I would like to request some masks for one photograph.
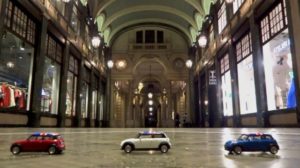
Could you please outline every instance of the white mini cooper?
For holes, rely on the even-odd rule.
[[[121,142],[120,147],[121,145],[121,150],[123,150],[127,153],[129,153],[134,150],[159,150],[163,153],[167,153],[171,146],[170,140],[164,132],[151,132],[146,131],[144,132],[139,132],[136,138],[133,138],[127,139]]]

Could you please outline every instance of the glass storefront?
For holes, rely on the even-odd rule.
[[[296,107],[295,88],[294,79],[290,48],[290,44],[288,36],[288,30],[286,29],[283,31],[263,46],[265,76],[268,107],[268,110],[284,109],[288,108],[292,108]]]
[[[88,110],[88,94],[89,86],[87,82],[83,82],[80,95],[81,101],[81,117],[83,118],[87,118]]]
[[[246,35],[235,45],[237,60],[238,81],[240,112],[240,114],[245,114],[257,112],[256,96],[255,87],[254,77],[253,58],[252,53],[251,38],[250,33]]]
[[[41,111],[53,114],[57,114],[58,104],[59,85],[60,75],[60,65],[54,62],[50,59],[46,57],[45,59],[44,72],[43,82],[42,89],[41,108]]]
[[[67,82],[67,87],[66,104],[66,115],[69,116],[75,116],[76,102],[77,85],[78,73],[78,60],[77,60],[72,56],[70,56],[69,62],[69,66]]]
[[[221,66],[221,86],[222,94],[223,110],[224,116],[232,116],[233,114],[233,110],[232,95],[231,78],[229,67],[229,55],[227,54],[220,60]]]
[[[62,58],[62,46],[55,41],[51,36],[47,35],[47,47],[46,56],[44,61],[43,80],[41,98],[41,111],[46,113],[57,114],[58,114],[58,108],[59,88],[60,80],[61,66],[60,66]]]
[[[34,48],[30,45],[13,34],[7,31],[1,39],[0,62],[0,109],[6,109],[29,110],[30,95],[31,91],[32,75],[32,69],[34,53]]]
[[[88,116],[88,105],[90,100],[89,99],[90,80],[90,70],[86,67],[84,67],[83,74],[83,78],[81,90],[80,94],[81,102],[81,114],[82,118],[87,118]]]
[[[92,94],[92,100],[93,98],[92,103],[92,112],[91,119],[96,119],[97,109],[97,100],[98,94],[97,96],[98,92],[97,90],[94,90]]]
[[[267,98],[267,102],[268,110],[275,110],[291,108],[295,108],[296,106],[295,86],[294,81],[294,75],[292,63],[290,47],[289,32],[287,26],[288,25],[286,11],[286,6],[285,1],[279,1],[279,3],[262,19],[260,23],[261,31],[261,36],[263,44],[263,56],[265,79],[266,92]]]
[[[254,78],[253,59],[251,54],[250,56],[249,56],[238,64],[238,76],[239,94],[240,112],[241,114],[245,114],[257,112],[256,96],[255,87]]]

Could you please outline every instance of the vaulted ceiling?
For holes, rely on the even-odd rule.
[[[109,45],[111,40],[117,34],[124,29],[133,26],[146,24],[155,25],[165,25],[175,29],[182,33],[189,41],[191,43],[195,41],[198,30],[201,30],[202,22],[206,14],[208,14],[211,3],[214,3],[215,0],[88,0],[89,7],[92,15],[96,20],[98,26],[98,30],[104,35],[105,42]]]

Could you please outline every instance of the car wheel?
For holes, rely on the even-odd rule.
[[[278,150],[278,147],[276,146],[271,146],[270,148],[270,152],[273,154],[277,154]]]
[[[16,146],[12,146],[11,151],[13,155],[18,155],[21,151],[21,150],[20,146],[14,145]]]
[[[167,153],[169,148],[168,147],[167,145],[161,145],[160,147],[160,151],[163,153]]]
[[[238,154],[238,155],[242,153],[242,148],[239,146],[235,146],[233,151],[237,154]]]
[[[131,153],[131,152],[133,149],[132,145],[128,144],[126,144],[124,148],[124,152],[127,153]]]
[[[48,150],[49,155],[52,155],[56,153],[57,151],[56,147],[54,146],[50,146]]]

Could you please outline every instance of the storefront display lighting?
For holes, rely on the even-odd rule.
[[[13,62],[9,61],[10,62],[6,62],[8,63],[6,64],[8,68],[14,68],[15,64]]]

